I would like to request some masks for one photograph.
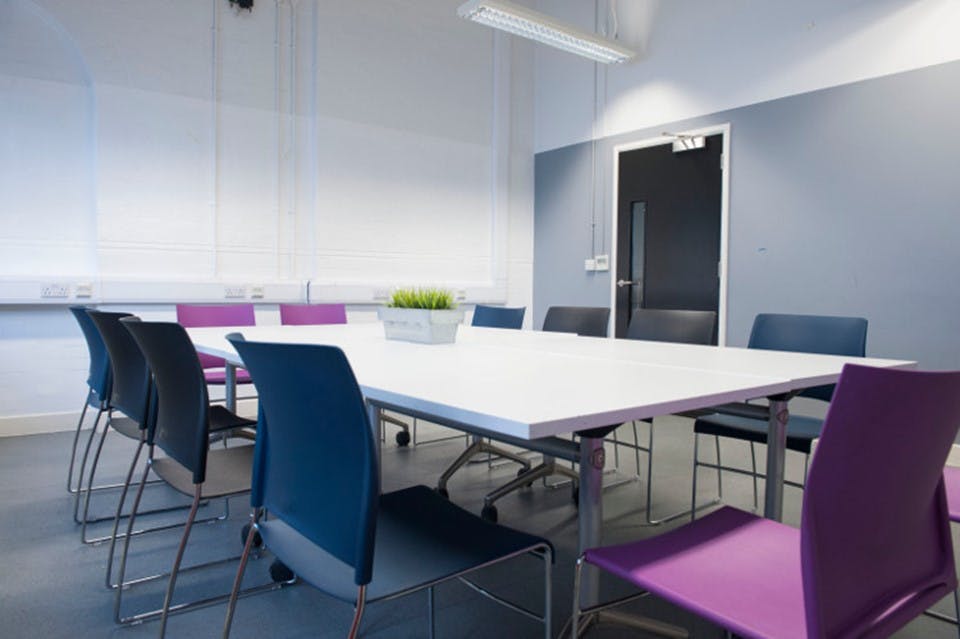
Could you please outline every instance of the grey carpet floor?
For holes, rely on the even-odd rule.
[[[43,637],[153,637],[159,631],[157,622],[119,628],[112,622],[114,594],[103,586],[107,545],[84,546],[79,543],[79,527],[71,519],[72,499],[64,489],[71,433],[0,438],[0,637],[11,639]],[[240,600],[232,637],[345,637],[353,610],[304,584]],[[499,502],[500,522],[550,538],[559,550],[553,578],[553,624],[557,632],[570,614],[576,541],[576,512],[568,487],[548,488],[538,484]],[[437,588],[437,638],[533,638],[543,636],[538,624],[500,607],[457,582]],[[657,420],[653,507],[658,516],[688,506],[691,487],[692,428],[689,420],[670,417]],[[421,424],[419,445],[403,449],[394,446],[390,426],[383,456],[383,482],[385,491],[419,483],[432,486],[447,463],[463,449],[463,438],[426,444],[422,441],[452,432]],[[604,542],[613,543],[655,535],[681,521],[657,527],[644,525],[644,482],[635,479],[636,467],[631,451],[620,450],[618,472],[607,475],[607,480],[632,479],[605,491]],[[421,593],[397,600],[367,606],[361,636],[372,638],[426,637],[426,595]],[[239,554],[241,529],[249,514],[246,499],[233,498],[228,520],[196,526],[184,565]],[[542,590],[539,561],[523,558],[514,565],[486,570],[477,580],[539,609]],[[452,500],[478,513],[485,493],[516,474],[516,465],[473,464],[454,477],[449,487]],[[181,531],[173,530],[135,538],[131,547],[130,576],[169,569]],[[720,629],[651,596],[627,605],[628,610],[686,628],[695,637],[723,637]],[[167,637],[178,638],[219,637],[226,608],[222,604],[171,617]],[[237,566],[234,562],[184,575],[178,583],[176,600],[228,591]],[[118,436],[108,440],[97,481],[120,480],[132,453],[133,443]],[[158,582],[131,589],[124,597],[124,614],[160,605],[164,584]],[[956,637],[956,627],[923,617],[899,632],[896,637]],[[724,502],[750,509],[753,501],[750,480],[727,473],[724,484]],[[160,486],[148,488],[145,506],[174,504],[185,499]],[[589,639],[653,636],[605,624],[590,631]],[[248,566],[246,585],[268,582],[269,553]],[[725,463],[749,463],[749,447],[731,442],[722,449]],[[93,515],[107,515],[116,505],[116,492],[96,493],[92,502]],[[786,489],[785,521],[798,523],[800,490]],[[630,593],[630,589],[608,576],[601,581],[602,596],[611,598]],[[701,471],[701,500],[716,496],[716,483],[709,471]],[[802,458],[790,456],[787,473],[795,478],[802,470]],[[144,518],[144,522],[175,521],[182,513]],[[222,501],[204,507],[200,513],[222,513]],[[89,531],[94,535],[107,533],[107,524],[95,524]],[[938,609],[951,612],[951,602],[941,602]],[[608,448],[608,465],[614,465],[614,450]],[[701,454],[710,455],[713,447],[701,446]],[[621,429],[621,438],[631,439],[628,429]],[[645,477],[646,459],[641,457],[640,468]]]

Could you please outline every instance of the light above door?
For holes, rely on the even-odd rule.
[[[623,63],[634,56],[635,52],[616,43],[558,21],[546,15],[503,0],[471,0],[458,7],[458,15],[463,18],[498,29],[603,63]]]

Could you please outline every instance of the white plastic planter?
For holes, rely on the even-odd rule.
[[[378,307],[378,318],[383,321],[386,339],[389,339],[434,344],[451,343],[455,342],[457,329],[464,316],[464,309],[437,310],[385,307]]]

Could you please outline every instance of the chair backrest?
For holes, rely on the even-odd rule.
[[[758,314],[754,321],[748,344],[748,348],[864,357],[865,352],[868,321],[864,318],[808,315],[781,314]],[[833,384],[805,389],[800,395],[830,402],[833,392]]]
[[[205,481],[206,457],[209,445],[208,396],[205,380],[193,345],[185,330],[180,324],[169,322],[142,322],[132,317],[121,320],[139,346],[153,375],[157,393],[157,408],[153,432],[148,435],[153,443],[180,464],[193,473],[193,480],[196,485]]]
[[[716,313],[712,311],[652,309],[636,309],[632,316],[625,336],[630,339],[708,345],[712,343],[714,328],[716,321]]]
[[[525,307],[512,308],[482,305],[479,304],[475,306],[472,319],[472,326],[509,329],[521,329],[525,313]]]
[[[87,306],[70,306],[69,309],[79,324],[87,346],[89,357],[89,363],[87,383],[90,390],[96,398],[96,402],[90,401],[94,403],[107,402],[110,398],[112,379],[109,358],[103,339],[90,318],[87,314]]]
[[[601,337],[606,337],[608,333],[608,326],[610,309],[603,307],[580,307],[554,306],[548,308],[542,327],[542,331],[575,333],[582,336]]]
[[[341,324],[347,323],[345,304],[279,304],[281,325],[308,325]]]
[[[215,327],[252,326],[256,325],[254,305],[249,303],[244,304],[206,305],[176,304],[177,322],[185,327]],[[224,367],[225,363],[223,359],[205,354],[197,353],[203,369]]]
[[[802,508],[801,547],[806,611],[809,637],[884,637],[957,586],[942,471],[960,422],[960,372],[921,372],[846,365],[825,419],[821,438],[809,472]]]
[[[110,402],[111,407],[120,411],[130,418],[139,423],[142,429],[147,427],[151,388],[151,377],[149,368],[142,352],[130,333],[120,322],[122,318],[135,317],[129,313],[88,310],[87,312],[103,339],[109,356],[113,379]]]
[[[235,336],[229,336],[254,381],[260,402],[260,421],[258,425],[251,502],[254,507],[264,506],[270,513],[291,525],[311,541],[353,568],[357,585],[367,584],[371,578],[379,483],[376,436],[368,420],[362,395],[346,356],[339,348],[333,346],[247,342]]]

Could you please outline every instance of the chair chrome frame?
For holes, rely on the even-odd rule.
[[[196,484],[188,518],[185,523],[169,527],[183,526],[183,531],[171,571],[126,581],[124,580],[129,552],[130,540],[134,535],[133,529],[138,507],[144,491],[148,476],[152,469],[154,460],[154,447],[150,445],[146,465],[141,478],[128,521],[118,572],[118,581],[115,587],[114,620],[118,625],[132,625],[159,618],[161,622],[159,636],[164,638],[168,616],[227,601],[231,593],[225,593],[189,602],[173,605],[172,600],[178,575],[182,572],[186,572],[231,562],[241,558],[240,555],[210,561],[181,568],[182,559],[192,527],[196,522],[196,515],[203,497],[202,492],[203,484]],[[157,609],[141,612],[126,616],[121,613],[123,592],[133,586],[155,581],[166,577],[168,581],[162,606]],[[266,584],[245,589],[242,594],[250,594],[278,589],[296,580],[286,582]],[[226,500],[230,497],[247,493],[249,489],[222,495]],[[248,536],[248,544],[252,540]]]
[[[452,579],[457,579],[475,591],[493,601],[520,614],[544,624],[544,639],[552,639],[551,621],[552,617],[552,574],[553,550],[547,543],[539,543],[475,567],[397,592],[369,600],[366,595],[366,585],[358,586],[357,598],[348,638],[355,639],[358,634],[366,604],[381,601],[388,601],[424,590],[428,590],[428,638],[434,639],[435,635],[434,587]],[[542,614],[537,613],[497,595],[465,577],[482,569],[526,554],[534,555],[544,561],[544,610]],[[247,537],[237,574],[231,591],[222,635],[223,639],[229,639],[238,596],[249,592],[239,590],[255,538],[258,533],[261,514],[261,509],[254,508],[251,513],[252,525]]]

